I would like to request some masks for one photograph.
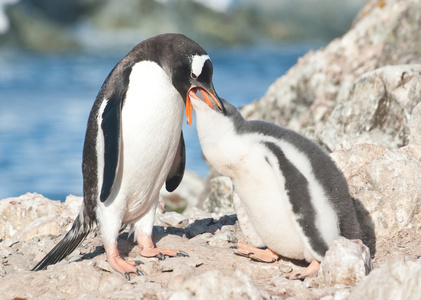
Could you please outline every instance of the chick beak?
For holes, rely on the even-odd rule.
[[[189,90],[188,91],[186,99],[186,117],[188,125],[191,125],[193,116],[193,108],[191,102],[190,97],[192,97],[198,100],[204,101],[210,108],[213,108],[213,104],[210,98],[212,98],[221,110],[223,110],[222,106],[219,100],[214,94],[209,92],[209,91],[202,87],[196,86],[191,86]],[[197,92],[201,92],[200,93],[203,99],[202,100],[199,96],[198,98]]]

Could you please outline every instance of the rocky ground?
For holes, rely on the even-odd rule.
[[[112,271],[107,263],[100,238],[94,232],[63,262],[36,273],[29,271],[60,239],[69,228],[83,199],[70,195],[64,203],[49,200],[36,193],[0,200],[0,299],[285,299],[420,299],[421,291],[421,139],[421,22],[421,2],[412,0],[369,1],[356,19],[352,29],[343,38],[332,41],[326,48],[306,54],[289,72],[274,83],[263,98],[243,108],[241,113],[251,119],[265,119],[296,130],[313,139],[328,151],[346,177],[363,232],[363,243],[339,238],[331,246],[322,263],[318,276],[301,281],[285,279],[290,272],[306,266],[301,262],[282,259],[272,264],[261,263],[235,254],[235,243],[244,240],[232,206],[232,186],[229,179],[213,174],[204,182],[190,173],[174,195],[164,194],[169,208],[177,209],[188,206],[182,215],[175,212],[157,213],[153,239],[159,247],[184,250],[190,254],[188,258],[147,259],[140,257],[139,249],[123,231],[119,241],[119,248],[123,256],[141,260],[144,276],[132,276],[130,281]]]

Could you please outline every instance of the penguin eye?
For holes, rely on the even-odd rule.
[[[195,73],[191,72],[190,77],[193,79],[197,79],[197,75]]]

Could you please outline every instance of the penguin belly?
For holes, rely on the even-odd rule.
[[[236,191],[251,223],[264,244],[270,249],[283,256],[296,259],[305,259],[310,261],[313,257],[305,246],[302,233],[293,213],[282,176],[277,176],[273,169],[265,159],[267,154],[262,146],[256,147],[256,138],[251,136],[241,136],[228,134],[224,137],[209,141],[210,137],[206,135],[207,140],[201,140],[203,152],[208,161],[220,173],[231,178]],[[229,130],[225,132],[233,132]]]
[[[143,61],[134,65],[130,78],[130,83],[122,110],[121,125],[121,147],[118,171],[110,198],[111,206],[110,212],[122,210],[122,224],[132,224],[156,207],[156,202],[160,189],[164,183],[176,154],[181,132],[184,104],[179,94],[172,84],[170,79],[162,69],[155,62]]]
[[[280,255],[290,258],[311,260],[313,257],[303,242],[302,235],[293,214],[287,193],[274,174],[267,162],[263,160],[255,160],[256,168],[245,168],[242,172],[249,174],[248,176],[241,176],[233,178],[234,187],[248,215],[250,221],[263,242],[267,247]],[[247,163],[250,165],[250,158]]]

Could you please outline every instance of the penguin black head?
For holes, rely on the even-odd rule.
[[[212,80],[213,71],[213,67],[209,57],[205,50],[195,42],[182,34],[167,33],[155,36],[142,42],[134,49],[136,54],[141,56],[139,58],[157,62],[168,75],[171,79],[173,85],[181,95],[186,105],[186,115],[189,126],[192,120],[192,107],[190,97],[198,97],[196,94],[199,90],[204,100],[209,106],[213,107],[212,99],[223,112],[224,109],[214,88]]]

